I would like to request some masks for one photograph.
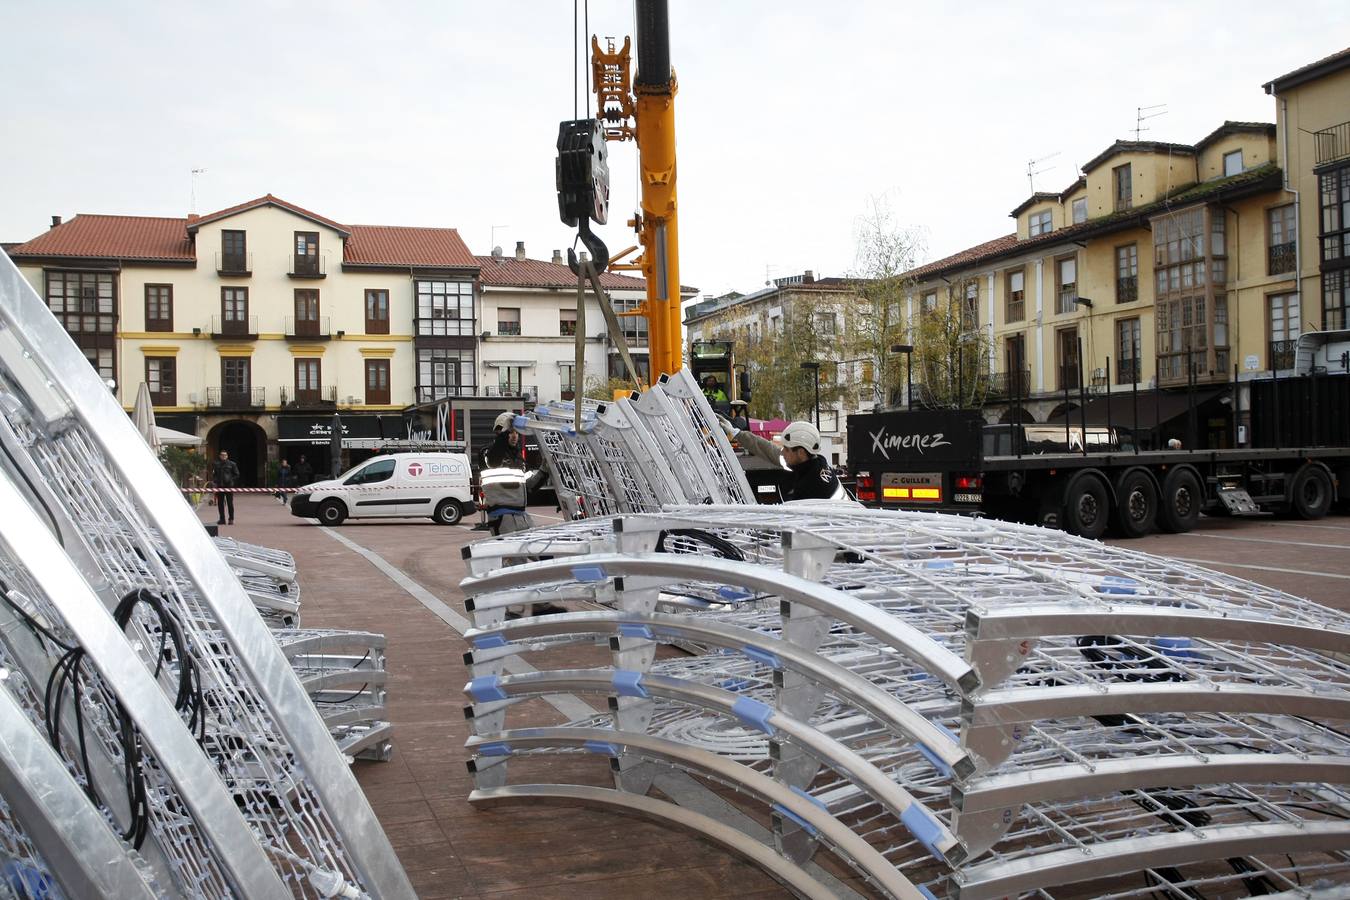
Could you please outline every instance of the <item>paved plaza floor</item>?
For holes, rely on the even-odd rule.
[[[387,762],[356,762],[354,770],[421,897],[543,900],[589,898],[777,897],[784,891],[762,872],[720,849],[653,824],[600,811],[539,806],[476,810],[465,801],[473,783],[465,768],[465,653],[463,595],[457,586],[465,573],[460,548],[486,534],[463,525],[443,528],[425,520],[358,520],[331,530],[294,517],[269,495],[243,495],[238,499],[236,525],[222,527],[221,534],[290,551],[295,557],[301,582],[303,625],[379,631],[388,637],[388,708],[395,727],[393,758]],[[1343,609],[1350,609],[1350,517],[1331,517],[1312,524],[1278,519],[1206,520],[1190,535],[1156,535],[1133,541],[1111,541],[1137,550],[1185,559]],[[566,778],[612,787],[605,759],[590,757],[567,762],[553,757],[554,776],[566,765]],[[543,664],[602,665],[609,655],[600,649],[583,647]],[[565,717],[539,699],[526,714],[533,724],[561,724]],[[558,521],[551,507],[531,510],[541,524]],[[826,862],[831,873],[856,888],[849,872]],[[201,508],[202,521],[214,521],[214,509]]]

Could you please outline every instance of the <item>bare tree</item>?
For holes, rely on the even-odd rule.
[[[978,281],[974,278],[960,278],[949,284],[945,297],[940,295],[934,308],[919,307],[909,327],[910,343],[914,346],[915,388],[915,403],[932,407],[980,408],[987,398],[992,380],[989,363],[991,337],[978,323]]]
[[[906,274],[913,270],[923,246],[919,229],[898,226],[885,199],[873,197],[855,225],[856,253],[854,267],[850,277],[855,292],[845,302],[844,358],[862,363],[864,384],[870,368],[872,396],[876,403],[884,404],[902,392],[905,376],[905,361],[889,351],[893,345],[907,342],[910,336],[905,316],[906,298],[913,288],[913,280]]]

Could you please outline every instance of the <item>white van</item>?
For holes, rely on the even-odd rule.
[[[399,453],[377,456],[354,467],[335,479],[311,483],[289,503],[292,515],[304,518],[316,518],[324,525],[337,526],[348,518],[383,517],[429,517],[438,524],[453,525],[476,509],[470,484],[470,464],[466,455],[458,453]]]

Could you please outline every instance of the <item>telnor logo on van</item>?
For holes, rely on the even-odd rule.
[[[921,456],[929,449],[950,446],[943,432],[907,434],[887,434],[887,428],[883,427],[878,431],[868,433],[872,439],[872,449],[888,461],[891,459],[890,450],[917,450]]]

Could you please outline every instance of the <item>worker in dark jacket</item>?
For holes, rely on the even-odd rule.
[[[520,434],[514,427],[515,413],[505,412],[497,417],[494,424],[494,437],[492,442],[483,452],[483,463],[488,469],[514,465],[518,463],[523,467],[523,457]]]
[[[218,460],[212,465],[212,481],[217,488],[235,488],[240,480],[240,471],[238,465],[230,459],[227,451],[220,450]],[[233,494],[229,492],[217,492],[218,524],[227,524],[226,512],[228,506],[228,524],[234,524],[234,509]]]
[[[826,459],[821,455],[821,438],[818,430],[810,423],[798,421],[790,423],[781,434],[782,450],[775,443],[755,435],[748,430],[738,429],[727,420],[718,417],[725,432],[743,448],[772,464],[783,466],[791,472],[791,477],[783,492],[784,501],[815,499],[848,500],[848,496]]]

